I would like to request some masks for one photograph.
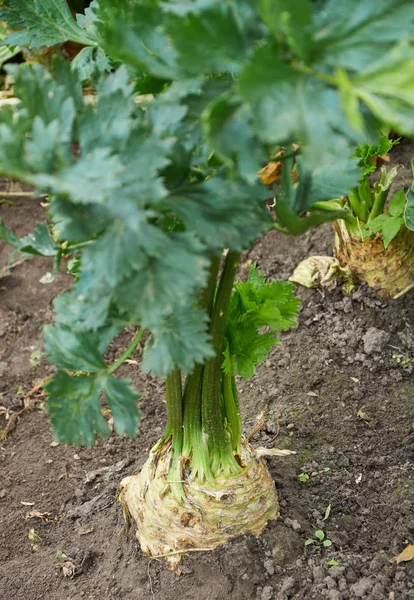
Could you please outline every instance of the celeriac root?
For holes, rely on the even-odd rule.
[[[403,226],[400,231],[385,250],[381,237],[369,238],[362,240],[350,237],[344,226],[342,228],[337,221],[335,225],[336,239],[336,255],[342,266],[348,267],[352,278],[355,283],[365,282],[370,287],[377,288],[379,296],[388,297],[398,297],[411,288],[414,281],[414,232]]]
[[[269,520],[277,519],[279,515],[279,506],[275,486],[264,461],[246,442],[243,447],[242,462],[246,466],[240,475],[229,478],[217,477],[212,484],[206,481],[202,483],[184,476],[181,482],[168,482],[168,475],[171,458],[171,449],[162,449],[152,453],[139,474],[125,478],[121,483],[120,501],[126,513],[137,523],[137,536],[143,552],[151,557],[166,556],[168,564],[173,568],[177,565],[183,554],[200,549],[211,550],[240,535],[251,532],[258,537]],[[173,490],[173,485],[183,485],[184,494],[180,500]]]

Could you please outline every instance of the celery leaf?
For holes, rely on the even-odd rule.
[[[299,300],[293,296],[293,286],[286,282],[275,281],[267,283],[254,264],[250,271],[247,282],[237,282],[231,298],[226,333],[226,347],[224,355],[223,369],[227,373],[249,378],[255,374],[257,365],[264,361],[272,347],[281,343],[276,333],[293,327],[297,324],[294,319],[298,313]]]
[[[12,46],[21,46],[28,45],[32,48],[39,48],[43,46],[50,46],[70,40],[84,45],[96,45],[97,39],[86,31],[76,22],[71,13],[66,0],[5,0],[0,11],[0,20],[5,21],[10,27],[18,29],[10,33],[3,43]]]
[[[136,402],[140,396],[127,380],[120,380],[104,373],[89,375],[70,375],[64,371],[59,370],[50,382],[44,386],[49,395],[46,409],[49,415],[56,441],[79,446],[85,445],[91,447],[99,436],[108,437],[110,433],[109,427],[105,418],[102,414],[100,396],[103,391],[112,414],[116,432],[121,435],[125,433],[131,437],[136,437],[139,420],[139,411]]]

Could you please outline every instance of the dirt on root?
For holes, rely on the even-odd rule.
[[[414,560],[397,564],[389,561],[414,540],[414,380],[414,317],[413,292],[396,301],[378,299],[372,291],[360,287],[345,297],[339,288],[332,292],[296,288],[302,302],[298,327],[283,335],[283,345],[276,348],[252,380],[239,383],[245,430],[249,431],[261,412],[265,410],[265,426],[254,439],[255,445],[293,449],[298,455],[272,460],[269,465],[280,495],[281,519],[270,523],[259,540],[247,535],[215,551],[185,556],[178,572],[168,571],[162,561],[148,560],[139,550],[133,532],[126,535],[121,507],[115,502],[119,479],[140,469],[152,444],[158,439],[166,422],[162,383],[142,375],[137,364],[124,365],[121,375],[130,377],[141,392],[142,423],[138,440],[112,437],[89,450],[55,445],[44,409],[42,392],[35,392],[6,440],[0,443],[0,599],[5,600],[234,600],[341,599],[414,600]],[[39,283],[51,264],[41,258],[20,263],[7,275],[0,271],[0,429],[23,408],[25,396],[37,382],[51,374],[52,367],[32,353],[41,348],[41,326],[52,319],[52,298],[72,284],[63,267],[52,284]],[[252,260],[271,278],[288,278],[298,262],[309,255],[331,253],[333,236],[329,225],[294,240],[276,233],[266,236],[244,257],[243,276]],[[39,199],[13,198],[14,205],[0,204],[0,217],[21,236],[45,215]],[[316,543],[304,545],[320,529],[333,544],[325,548]],[[130,336],[126,331],[110,348],[116,358]],[[397,158],[408,166],[414,148],[406,143]],[[11,251],[0,241],[0,269],[7,263]]]

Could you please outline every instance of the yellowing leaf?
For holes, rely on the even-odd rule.
[[[396,562],[394,563],[398,564],[402,562],[406,562],[412,560],[414,557],[414,544],[410,544],[406,546],[406,548],[397,556],[392,558],[390,562]]]
[[[42,539],[35,531],[34,529],[30,529],[28,535],[28,539],[30,540],[32,549],[35,552],[39,550]]]
[[[325,521],[329,518],[331,511],[331,505],[330,503],[326,509],[325,514],[323,520],[324,521]]]

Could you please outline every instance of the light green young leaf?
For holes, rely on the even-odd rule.
[[[315,36],[319,49],[327,63],[336,67],[340,65],[347,69],[354,71],[359,71],[380,58],[388,51],[392,44],[400,41],[404,36],[409,37],[412,32],[412,25],[414,17],[414,6],[411,0],[348,0],[342,3],[335,0],[328,0],[320,4],[315,16],[316,31]]]
[[[397,235],[401,227],[404,223],[404,217],[390,217],[384,224],[382,228],[382,236],[385,250],[391,242]]]
[[[336,71],[336,77],[339,93],[344,111],[351,125],[357,133],[363,132],[364,126],[364,121],[361,113],[359,109],[359,100],[356,89],[352,84],[345,69],[339,67]]]
[[[414,230],[414,180],[411,189],[406,193],[406,202],[404,214],[405,224],[409,229]],[[413,175],[413,180],[414,178],[414,159],[412,159],[411,164]]]
[[[401,103],[397,100],[391,99],[386,99],[359,88],[359,96],[371,111],[378,121],[399,132],[410,136],[414,135],[414,116],[412,107]]]
[[[379,180],[374,184],[373,188],[375,194],[385,192],[389,190],[395,179],[398,173],[399,164],[388,170],[385,166],[381,167]]]
[[[293,287],[290,283],[276,281],[269,283],[265,282],[264,277],[259,274],[257,267],[253,265],[246,283],[237,282],[231,298],[227,322],[226,339],[226,348],[224,354],[223,368],[226,373],[239,375],[245,378],[249,378],[256,373],[256,366],[265,360],[272,346],[279,344],[280,340],[274,333],[294,327],[296,323],[294,319],[297,314],[299,302],[293,295]],[[267,332],[261,329],[268,328]]]
[[[381,231],[386,223],[391,219],[390,215],[384,213],[373,219],[369,222],[368,226],[371,231],[375,233]]]
[[[332,559],[328,561],[327,566],[330,567],[336,567],[340,565],[340,564],[337,560],[333,559]]]
[[[385,214],[380,215],[368,223],[368,227],[371,232],[381,232],[385,250],[394,238],[395,238],[404,222],[404,218],[401,216],[392,216]]]
[[[406,197],[407,203],[405,208],[404,217],[406,226],[410,229],[414,231],[414,190],[408,190]]]
[[[353,80],[354,84],[357,88],[362,88],[372,94],[377,94],[383,97],[389,97],[394,98],[412,105],[414,102],[414,78],[412,74],[414,71],[414,47],[410,44],[408,40],[404,40],[396,46],[387,54],[359,73]]]
[[[315,536],[321,543],[323,539],[324,541],[325,535],[325,533],[321,530],[316,530],[315,532]]]
[[[394,145],[399,144],[400,138],[393,140],[384,135],[380,135],[377,145],[368,143],[359,145],[354,153],[353,158],[358,158],[360,161],[359,165],[363,167],[362,177],[376,170],[376,163],[375,159],[378,157],[380,158],[387,154],[393,147]]]
[[[396,217],[403,215],[406,203],[406,198],[404,188],[401,188],[394,194],[389,204],[389,212],[391,216]]]

